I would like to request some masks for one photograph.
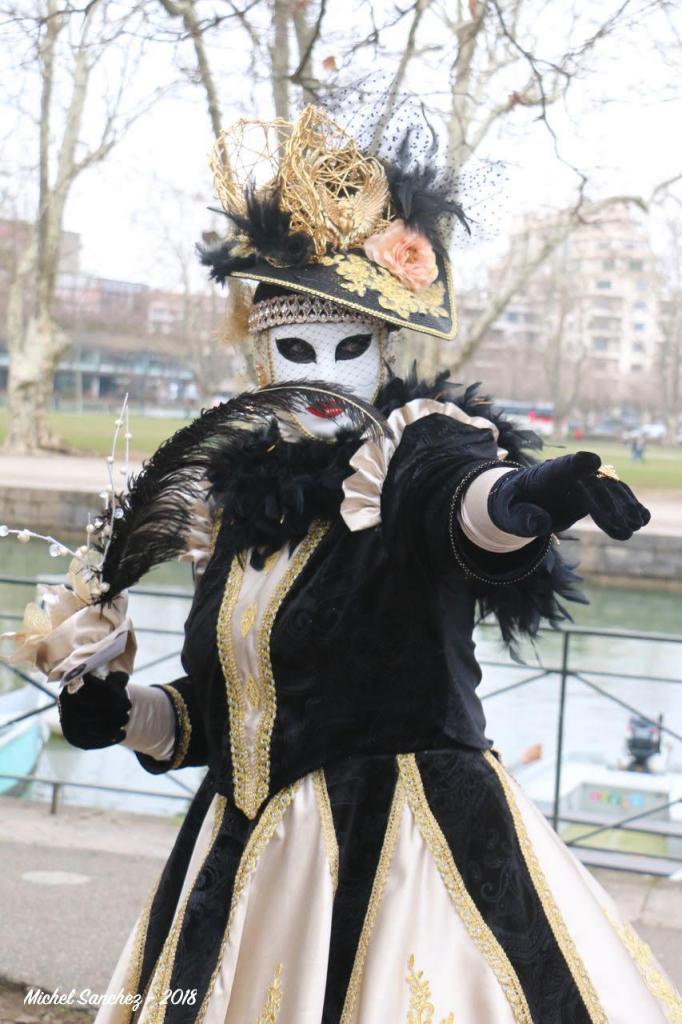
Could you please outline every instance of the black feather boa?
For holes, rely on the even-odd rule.
[[[332,519],[336,517],[343,497],[342,481],[351,471],[349,460],[360,444],[360,432],[351,431],[340,433],[328,441],[304,438],[291,442],[283,440],[277,422],[273,421],[268,427],[242,436],[238,447],[228,438],[214,449],[207,475],[211,488],[211,498],[222,511],[223,521],[229,523],[232,545],[239,551],[258,545],[251,558],[254,568],[261,568],[266,558],[287,543],[293,547],[305,536],[312,521],[317,518]]]
[[[229,524],[232,546],[237,550],[259,548],[252,556],[253,567],[260,568],[266,557],[288,543],[293,547],[304,537],[314,518],[333,520],[339,516],[343,480],[353,471],[348,462],[361,443],[367,424],[359,414],[352,428],[326,440],[311,439],[284,440],[275,414],[296,409],[290,395],[266,391],[242,395],[229,404],[239,416],[227,418],[221,408],[208,411],[159,449],[147,464],[127,504],[125,520],[117,522],[105,565],[105,581],[111,584],[107,599],[134,583],[153,565],[178,555],[190,525],[192,500],[208,485],[214,506],[222,510],[223,524]],[[555,625],[571,618],[562,601],[585,601],[577,587],[580,579],[552,546],[541,568],[519,583],[502,586],[472,581],[481,616],[496,615],[505,643],[512,648],[520,636],[535,636],[543,620]],[[392,376],[375,401],[379,425],[395,409],[416,398],[430,398],[457,403],[466,413],[492,419],[499,431],[499,442],[513,462],[528,466],[535,461],[529,452],[542,447],[542,440],[532,432],[518,429],[480,392],[478,383],[464,389],[448,381],[447,371],[431,382],[418,380],[415,367],[405,380]]]
[[[343,499],[342,482],[352,471],[349,460],[362,442],[359,431],[347,431],[328,441],[303,439],[292,442],[283,441],[274,420],[268,427],[242,438],[237,447],[229,437],[213,448],[207,473],[215,503],[222,509],[238,551],[259,545],[259,552],[252,555],[252,564],[258,569],[268,555],[288,542],[293,546],[303,538],[314,518],[335,519]],[[543,620],[554,626],[572,619],[562,601],[586,603],[578,587],[580,579],[552,545],[542,566],[533,575],[517,583],[500,586],[472,580],[481,618],[492,614],[497,618],[505,644],[512,649],[522,636],[535,637]],[[543,443],[536,433],[519,429],[495,408],[491,400],[481,395],[478,383],[463,389],[449,382],[447,371],[432,381],[419,381],[415,367],[406,379],[391,378],[375,402],[384,417],[414,398],[433,398],[457,403],[466,413],[491,419],[499,430],[499,445],[507,450],[511,461],[530,466],[535,461],[529,451],[540,449]]]

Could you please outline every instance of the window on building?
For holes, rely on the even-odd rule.
[[[639,278],[636,283],[636,287],[638,291],[642,292],[647,290],[647,285],[645,279]]]
[[[518,312],[508,311],[505,315],[507,322],[518,322],[520,318],[520,314]]]
[[[636,332],[640,333],[644,331],[645,329],[645,324],[641,322],[636,322],[634,323],[633,324],[633,328]]]
[[[643,369],[643,365],[640,363],[633,363],[630,368],[631,372],[636,373],[640,373]]]
[[[641,353],[644,352],[644,344],[638,340],[637,342],[633,342],[632,347],[632,351]]]
[[[620,320],[611,316],[596,315],[591,318],[589,326],[594,329],[616,329],[620,327]]]
[[[628,264],[630,271],[636,271],[641,272],[644,268],[644,261],[641,259],[630,259]]]
[[[598,289],[606,290],[611,289],[612,285],[611,281],[607,279],[602,279],[597,281],[596,285]]]
[[[647,310],[647,303],[643,300],[639,300],[633,303],[633,308],[640,310]]]
[[[594,351],[601,351],[599,352],[607,351],[609,343],[609,339],[606,337],[600,336],[596,336],[592,338],[592,347]]]
[[[602,269],[606,271],[613,270],[615,267],[615,259],[608,259],[603,261],[602,265]]]

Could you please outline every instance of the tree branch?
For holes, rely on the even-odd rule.
[[[415,51],[417,32],[424,14],[430,5],[432,0],[416,0],[414,7],[414,15],[410,27],[407,40],[395,75],[389,89],[381,116],[378,120],[374,130],[371,142],[371,150],[377,148],[393,113],[398,95],[406,75],[407,69]]]
[[[296,6],[293,13],[293,20],[299,51],[299,65],[290,76],[290,81],[302,87],[304,94],[308,100],[314,99],[314,86],[318,84],[311,73],[312,56],[314,48],[320,36],[321,28],[326,9],[327,0],[320,0],[318,15],[311,29],[307,24],[305,18],[305,6],[301,4]]]

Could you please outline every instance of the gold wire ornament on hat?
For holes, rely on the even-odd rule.
[[[228,129],[221,131],[212,148],[209,157],[209,164],[214,180],[215,191],[226,214],[246,214],[246,188],[251,185],[258,190],[267,190],[276,187],[281,155],[291,133],[292,123],[283,119],[267,121],[241,118]]]
[[[345,249],[361,244],[370,235],[383,231],[390,223],[389,187],[384,167],[375,157],[362,155],[354,139],[320,108],[309,105],[294,123],[282,120],[264,121],[242,119],[219,135],[209,159],[217,194],[226,213],[244,214],[246,210],[245,191],[250,187],[263,192],[278,191],[280,208],[291,217],[291,231],[304,233],[312,239],[315,258],[323,257],[330,247]]]
[[[389,223],[389,190],[385,170],[376,158],[361,153],[354,139],[339,126],[321,109],[311,105],[307,107],[294,125],[282,162],[279,179],[282,207],[292,215],[292,230],[302,230],[313,239],[316,257],[324,256],[329,244],[336,248],[347,249],[359,244],[372,234],[385,229]]]

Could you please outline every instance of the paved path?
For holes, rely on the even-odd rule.
[[[105,459],[98,457],[85,457],[61,455],[49,455],[32,457],[14,456],[0,454],[0,480],[5,487],[37,488],[55,490],[68,490],[86,493],[97,494],[107,484],[107,472]],[[130,463],[131,472],[135,472],[140,468],[138,463]]]
[[[171,820],[139,815],[64,806],[55,817],[45,805],[0,796],[0,819],[3,825],[0,841],[0,904],[3,912],[0,933],[0,976],[9,981],[42,987],[46,990],[104,990],[120,952],[149,891],[156,882],[178,828]],[[596,871],[598,877],[678,984],[682,989],[682,883],[611,871]]]

